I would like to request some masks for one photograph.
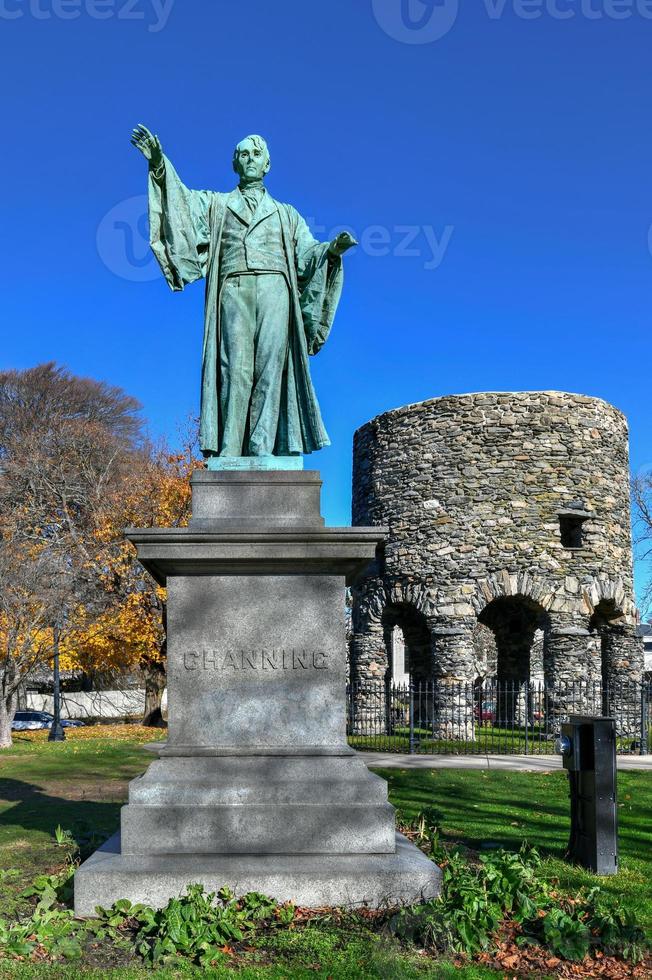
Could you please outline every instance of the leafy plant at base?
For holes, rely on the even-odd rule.
[[[557,896],[540,873],[541,859],[537,851],[524,844],[518,853],[501,850],[480,856],[478,864],[472,864],[455,851],[449,853],[443,848],[427,814],[422,812],[413,822],[411,829],[419,842],[429,844],[430,857],[442,867],[442,890],[438,899],[398,911],[389,926],[400,938],[442,951],[473,955],[488,949],[496,940],[501,926],[510,920],[519,927],[518,945],[535,944],[545,946],[559,958],[580,961],[593,947],[638,962],[645,953],[645,937],[632,916],[612,900],[606,902],[598,886],[571,899]]]
[[[39,907],[29,919],[16,923],[10,923],[0,918],[0,953],[21,957],[28,956],[38,947],[50,957],[62,956],[69,959],[79,958],[83,952],[79,934],[84,932],[84,927],[74,920],[74,914],[70,909],[51,908],[43,909]]]
[[[76,867],[73,863],[68,863],[62,871],[51,875],[40,875],[36,877],[32,886],[22,892],[21,897],[25,898],[38,897],[36,908],[37,912],[44,912],[52,908],[56,902],[67,903],[72,900],[73,892],[73,878]]]
[[[393,929],[400,936],[440,950],[473,954],[488,949],[492,937],[507,914],[511,912],[517,918],[531,915],[536,907],[533,895],[535,890],[533,865],[525,861],[522,855],[500,851],[484,857],[479,867],[472,866],[459,853],[451,853],[442,864],[442,890],[439,899],[399,911],[393,922]],[[540,860],[534,851],[531,857],[532,863]]]
[[[75,920],[73,910],[59,906],[72,898],[72,877],[76,866],[70,862],[59,874],[38,876],[31,887],[21,893],[22,897],[38,899],[30,918],[11,923],[0,917],[0,956],[29,957],[38,950],[40,956],[74,958],[80,957],[86,940],[91,933],[98,940],[108,939],[117,946],[134,950],[151,964],[167,964],[183,960],[205,967],[224,960],[232,942],[251,936],[256,930],[290,925],[294,918],[294,906],[280,905],[269,897],[252,891],[238,900],[226,887],[217,893],[206,893],[201,884],[189,885],[185,896],[171,899],[164,909],[156,910],[142,904],[133,904],[127,899],[120,900],[108,909],[97,908],[98,919],[82,922]]]
[[[32,932],[31,928],[29,924],[10,924],[4,919],[0,917],[0,951],[9,955],[18,956],[26,956],[30,954],[36,945],[33,941],[27,941]]]
[[[74,914],[71,909],[58,907],[58,903],[70,900],[72,896],[72,878],[75,868],[70,864],[57,874],[38,876],[31,887],[21,893],[21,897],[38,899],[32,915],[26,919],[13,923],[0,918],[0,953],[21,957],[30,955],[38,947],[50,957],[78,958],[83,953],[79,934],[84,932],[84,927],[74,920]]]
[[[543,945],[549,948],[559,957],[569,960],[580,960],[589,953],[590,941],[590,933],[587,925],[576,916],[568,913],[561,908],[550,908],[540,920],[541,924]],[[524,942],[530,942],[529,937],[522,937]]]
[[[646,953],[645,936],[643,930],[637,925],[634,912],[613,901],[605,902],[600,887],[589,890],[586,900],[588,914],[587,925],[592,934],[600,937],[601,946],[607,953],[619,953],[625,958],[638,963]]]
[[[270,925],[289,925],[294,917],[294,908],[290,905],[280,905],[266,896],[252,891],[238,900],[229,889],[223,888],[217,894],[205,892],[202,884],[192,884],[187,887],[187,895],[170,900],[165,908],[158,910],[142,905],[134,905],[126,899],[118,901],[109,910],[98,907],[96,911],[102,923],[113,929],[130,928],[135,932],[133,943],[135,949],[145,960],[154,964],[170,964],[183,958],[205,968],[224,960],[232,942],[240,941],[249,936],[258,928]]]

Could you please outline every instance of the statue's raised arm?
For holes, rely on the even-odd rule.
[[[181,290],[188,284],[205,277],[210,233],[208,216],[211,192],[193,190],[185,186],[169,159],[164,155],[160,139],[141,123],[132,130],[131,142],[143,155],[149,164],[148,194],[149,206],[150,244],[167,282],[173,290]]]
[[[138,124],[132,132],[131,142],[143,155],[148,160],[151,170],[158,171],[163,164],[164,160],[162,148],[160,140],[158,136],[151,133],[149,129],[142,124]]]

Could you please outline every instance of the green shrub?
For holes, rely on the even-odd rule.
[[[645,951],[645,936],[633,917],[612,899],[608,901],[598,887],[582,892],[572,900],[557,895],[541,873],[541,858],[535,849],[523,845],[518,853],[499,850],[480,856],[478,864],[472,864],[455,851],[449,853],[442,846],[426,814],[420,814],[411,825],[418,842],[428,845],[430,855],[442,868],[442,891],[437,899],[399,911],[389,924],[399,938],[441,951],[473,955],[490,948],[497,940],[500,927],[508,921],[517,923],[520,933],[516,941],[521,945],[528,943],[544,946],[557,956],[569,960],[580,960],[595,948],[639,962]]]
[[[133,905],[127,900],[119,900],[110,909],[96,908],[100,922],[114,928],[131,928],[134,932],[134,948],[145,960],[154,964],[168,964],[180,959],[188,960],[202,967],[206,967],[225,959],[224,951],[230,944],[253,934],[256,929],[274,924],[288,925],[294,917],[294,908],[289,905],[282,906],[266,896],[252,892],[237,900],[230,890],[223,888],[217,893],[206,893],[201,884],[190,884],[184,897],[170,899],[165,908],[158,910],[142,905]]]
[[[36,878],[33,885],[21,893],[21,897],[28,898],[34,897],[38,900],[31,917],[12,923],[0,918],[0,951],[6,955],[28,956],[38,947],[50,957],[78,958],[83,951],[79,933],[84,929],[74,919],[72,909],[58,907],[60,902],[69,900],[72,896],[72,877],[74,873],[74,865],[67,865],[60,873],[52,875],[41,875]]]

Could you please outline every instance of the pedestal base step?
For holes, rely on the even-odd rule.
[[[360,804],[334,805],[304,804],[184,805],[176,806],[130,804],[121,810],[122,853],[143,856],[149,854],[221,854],[225,855],[250,854],[327,854],[392,853],[394,849],[394,809],[389,803],[370,805]]]
[[[93,916],[97,905],[108,907],[122,897],[157,908],[165,906],[170,898],[182,894],[189,883],[200,882],[210,892],[228,885],[238,896],[250,891],[265,893],[280,902],[290,901],[305,907],[352,907],[364,905],[377,908],[408,904],[436,897],[440,890],[441,870],[402,835],[396,834],[396,853],[355,855],[247,855],[233,856],[209,854],[140,856],[120,854],[120,835],[116,834],[92,855],[75,873],[75,915]]]

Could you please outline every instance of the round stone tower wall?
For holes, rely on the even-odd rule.
[[[384,551],[369,575],[353,591],[352,680],[381,679],[391,668],[387,653],[387,630],[400,624],[406,639],[411,675],[443,685],[475,681],[479,672],[473,642],[479,623],[492,630],[497,647],[498,679],[518,683],[528,680],[534,638],[543,641],[543,672],[547,684],[616,684],[642,677],[642,648],[635,636],[636,612],[633,593],[627,422],[621,412],[601,399],[560,392],[486,393],[439,397],[384,413],[360,428],[354,436],[353,525],[386,525],[389,529]],[[562,693],[557,710],[565,710]]]

